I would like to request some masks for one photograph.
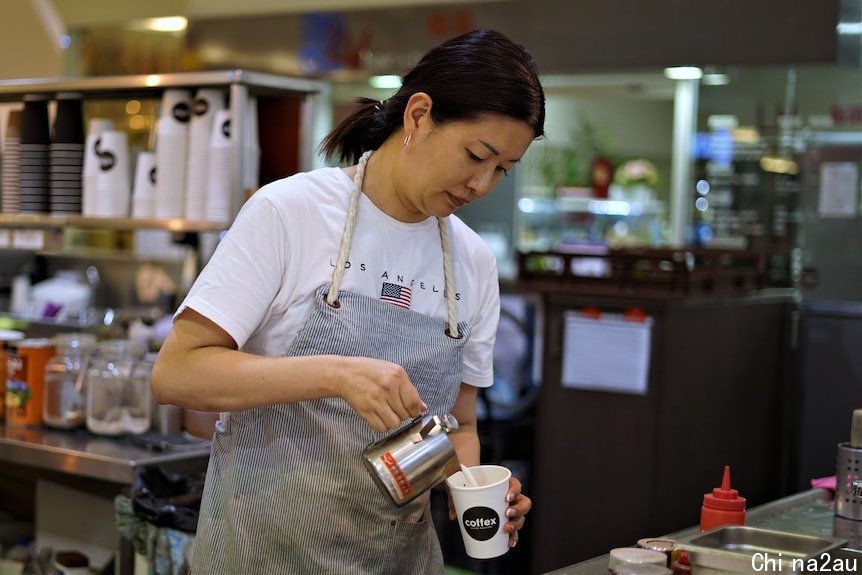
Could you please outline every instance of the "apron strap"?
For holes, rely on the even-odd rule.
[[[346,269],[346,264],[352,239],[358,204],[367,163],[373,151],[366,151],[359,160],[353,182],[353,189],[350,196],[348,212],[339,252],[332,275],[330,287],[326,295],[326,303],[335,308],[339,307],[338,296],[341,281]],[[449,325],[447,333],[450,337],[457,339],[461,337],[457,322],[454,277],[452,266],[451,250],[447,225],[444,218],[437,218],[443,253],[444,279],[445,285],[448,321]]]
[[[446,294],[447,312],[449,326],[448,331],[448,335],[453,338],[457,339],[461,337],[457,322],[454,277],[452,266],[451,250],[447,224],[445,219],[437,217],[443,254],[444,280]]]

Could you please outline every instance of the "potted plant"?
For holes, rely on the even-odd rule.
[[[542,169],[546,184],[557,192],[559,197],[607,197],[607,191],[611,181],[613,172],[613,164],[610,151],[612,137],[608,129],[597,125],[582,116],[579,120],[578,128],[574,131],[569,145],[548,149],[546,158],[542,165]]]

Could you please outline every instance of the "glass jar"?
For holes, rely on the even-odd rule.
[[[56,354],[47,361],[45,368],[45,377],[43,397],[43,423],[49,426],[67,429],[84,426],[86,418],[86,390],[84,372],[87,360],[96,342],[95,337],[89,334],[78,333],[59,334],[52,339]]]
[[[86,374],[87,400],[87,428],[94,433],[104,435],[140,434],[149,430],[151,422],[151,395],[149,378],[137,376],[142,372],[138,369],[143,357],[144,345],[130,340],[108,340],[97,345],[90,359]]]

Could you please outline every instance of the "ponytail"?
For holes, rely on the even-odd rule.
[[[370,150],[375,150],[400,126],[403,107],[399,110],[392,110],[396,107],[390,104],[389,100],[383,102],[367,98],[357,98],[354,110],[331,131],[320,144],[320,148],[324,155],[329,158],[337,157],[343,165],[356,163],[364,152]]]

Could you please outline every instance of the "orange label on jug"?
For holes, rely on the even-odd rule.
[[[388,451],[379,457],[384,464],[389,472],[402,495],[406,497],[413,492],[412,486],[404,473],[391,453]]]
[[[19,342],[17,353],[11,353],[7,355],[7,369],[8,377],[5,398],[7,411],[6,416],[7,423],[11,425],[38,425],[42,423],[42,411],[44,380],[44,371],[46,362],[54,354],[54,349],[47,340],[39,339],[30,339]]]

